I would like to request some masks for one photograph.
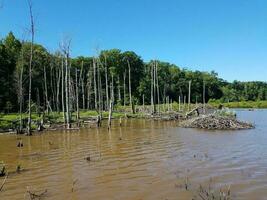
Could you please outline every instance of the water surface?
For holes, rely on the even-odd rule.
[[[34,191],[47,189],[47,194],[44,199],[58,200],[65,199],[92,199],[96,200],[109,199],[137,200],[146,199],[150,200],[161,199],[199,199],[197,192],[199,185],[211,186],[211,190],[217,191],[221,188],[225,191],[231,184],[231,191],[232,199],[267,199],[267,110],[258,110],[251,112],[244,110],[237,110],[238,118],[255,123],[257,129],[238,131],[208,131],[178,128],[176,122],[165,122],[145,120],[125,119],[120,128],[118,121],[114,121],[112,129],[108,131],[105,125],[101,128],[84,128],[78,131],[51,131],[29,137],[24,136],[0,135],[0,160],[5,162],[9,171],[15,171],[19,163],[25,171],[18,174],[11,174],[0,196],[1,200],[14,200],[29,199],[25,193],[28,187]],[[18,136],[22,139],[24,144],[24,148],[17,148]],[[188,192],[184,187],[188,179]],[[85,160],[90,155],[90,161]],[[0,177],[0,183],[4,180]]]

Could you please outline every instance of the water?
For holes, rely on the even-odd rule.
[[[29,199],[26,193],[28,187],[32,191],[41,191],[48,189],[43,199],[59,200],[64,199],[92,199],[96,200],[109,199],[137,200],[148,199],[199,199],[197,191],[200,184],[207,188],[210,184],[212,190],[217,191],[221,188],[226,191],[230,184],[232,199],[266,199],[267,193],[267,110],[258,110],[251,112],[243,110],[237,110],[238,118],[256,123],[256,129],[240,131],[208,131],[178,128],[176,122],[166,122],[131,119],[124,120],[121,127],[115,120],[112,128],[109,133],[105,125],[101,129],[91,128],[85,128],[78,131],[52,131],[30,137],[23,136],[5,135],[0,135],[0,159],[6,163],[10,175],[0,195],[0,200],[14,200]],[[24,144],[24,148],[17,148],[18,136],[22,139]],[[13,173],[19,163],[24,170],[19,174]],[[185,188],[185,183],[188,178],[188,192]],[[90,155],[90,161],[85,160]],[[1,183],[4,178],[0,178]]]

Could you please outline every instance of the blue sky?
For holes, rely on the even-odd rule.
[[[72,37],[72,56],[83,55],[93,55],[96,48],[103,49],[118,48],[124,50],[133,50],[145,60],[158,59],[176,64],[181,67],[195,70],[208,71],[215,70],[223,78],[230,81],[237,80],[258,80],[267,81],[267,0],[130,0],[33,0],[34,12],[37,27],[36,41],[42,44],[51,51],[55,51],[62,38],[66,36]],[[29,16],[26,0],[1,0],[5,5],[0,11],[0,37],[4,37],[11,29],[17,37],[24,37],[25,27],[29,27]]]

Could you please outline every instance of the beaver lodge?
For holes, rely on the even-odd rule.
[[[203,114],[203,109],[202,107],[200,108],[196,108],[188,113],[187,114],[187,119],[181,122],[181,127],[188,128],[196,128],[212,130],[236,130],[249,129],[254,128],[254,125],[250,123],[237,120],[236,118],[236,114],[233,112],[227,109],[218,110],[214,110],[213,112],[209,111],[207,114]],[[199,113],[202,112],[202,114]]]

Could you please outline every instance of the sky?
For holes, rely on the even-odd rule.
[[[65,37],[72,38],[71,56],[75,57],[80,55],[89,56],[96,54],[96,49],[108,49],[117,48],[123,51],[132,50],[142,57],[145,62],[151,59],[157,59],[175,64],[182,68],[204,71],[216,71],[221,78],[230,81],[236,80],[245,81],[257,80],[262,81],[267,81],[267,0],[130,0],[33,0],[33,10],[36,23],[36,42],[43,45],[52,52],[58,49],[60,41]],[[26,30],[30,23],[27,0],[0,0],[3,6],[0,10],[0,38],[4,38],[10,30],[19,38],[29,39],[29,35]]]

